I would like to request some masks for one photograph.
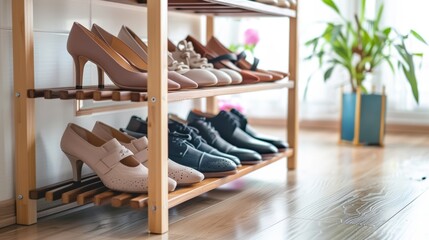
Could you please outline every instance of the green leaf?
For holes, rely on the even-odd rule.
[[[333,66],[331,67],[325,72],[324,77],[324,82],[326,82],[332,75],[333,71],[335,67],[336,66]]]
[[[317,70],[313,72],[312,72],[308,78],[305,86],[303,99],[306,100],[309,86],[311,80],[313,76],[317,71]]]
[[[410,84],[414,98],[417,103],[419,103],[419,95],[417,81],[416,77],[413,71],[407,71],[407,70],[404,65],[402,65],[402,69],[406,77]]]
[[[360,23],[362,23],[365,18],[366,4],[366,0],[361,0],[361,4],[360,15]]]
[[[395,73],[395,69],[392,62],[389,58],[388,56],[386,57],[384,57],[384,58],[388,64],[393,73]]]
[[[390,27],[385,28],[383,31],[382,31],[385,36],[388,37],[392,30],[392,28]]]
[[[417,39],[423,43],[427,45],[428,45],[424,38],[419,34],[415,31],[413,30],[411,30],[410,33]]]
[[[412,56],[422,57],[425,55],[422,53],[415,53],[411,55],[414,55]]]
[[[336,4],[332,1],[334,0],[322,0],[322,2],[326,4],[326,5],[330,7],[336,12],[341,15],[340,11]]]
[[[379,9],[377,15],[377,16],[374,22],[374,27],[377,31],[379,29],[379,25],[381,20],[384,8],[384,4],[382,4]]]
[[[309,46],[315,44],[317,41],[318,43],[319,37],[315,37],[317,38],[314,38],[310,40],[305,43],[305,46]]]

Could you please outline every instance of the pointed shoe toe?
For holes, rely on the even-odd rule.
[[[176,82],[169,79],[168,80],[168,90],[172,91],[176,90],[180,90],[181,89],[181,85]]]
[[[198,88],[198,84],[194,81],[189,78],[182,75],[178,73],[173,71],[169,71],[168,74],[169,79],[179,84],[182,90],[183,89],[194,89]]]
[[[218,81],[218,84],[217,82],[216,86],[220,86],[229,85],[232,83],[232,78],[226,73],[220,70],[216,69],[206,69],[215,75]]]
[[[232,85],[239,84],[243,81],[243,77],[241,76],[239,72],[229,69],[225,68],[224,68],[220,69],[220,70],[228,74],[231,78],[231,83]]]
[[[204,179],[204,175],[200,172],[192,168],[184,166],[175,162],[171,160],[169,160],[169,177],[175,180],[176,181],[178,186],[185,186],[200,182]]]
[[[218,80],[214,74],[207,70],[201,69],[192,69],[182,74],[185,76],[189,78],[197,83],[199,87],[204,87],[215,86],[218,82]]]

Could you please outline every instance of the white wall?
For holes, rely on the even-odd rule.
[[[134,30],[143,38],[147,38],[146,9],[141,7],[135,7],[98,0],[70,0],[66,1],[50,0],[36,0],[34,4],[35,54],[35,84],[37,88],[47,87],[74,86],[73,69],[73,62],[66,49],[67,34],[75,20],[88,28],[95,23],[114,34],[118,32],[121,25],[125,24]],[[135,114],[145,116],[146,109],[125,110],[120,112],[98,114],[89,116],[75,117],[75,104],[73,100],[66,101],[37,99],[35,115],[36,123],[36,147],[37,183],[38,187],[62,180],[71,178],[71,171],[70,164],[58,146],[64,129],[68,122],[73,122],[90,129],[97,120],[103,121],[115,127],[125,127],[131,115]],[[13,104],[12,100],[13,88],[12,67],[11,0],[0,0],[0,88],[1,92],[0,113],[0,201],[13,198],[14,194],[13,158],[14,154],[13,149]],[[201,18],[196,16],[173,13],[169,15],[169,37],[176,42],[191,34],[197,37],[201,37]],[[191,102],[170,104],[170,110],[184,116],[189,109]],[[87,67],[86,77],[94,76],[94,67]]]

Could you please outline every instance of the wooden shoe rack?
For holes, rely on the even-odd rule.
[[[78,206],[92,202],[96,205],[109,204],[116,207],[129,206],[136,208],[148,207],[150,233],[164,233],[168,231],[168,209],[256,170],[286,157],[288,170],[295,169],[297,156],[298,112],[297,72],[298,66],[297,11],[292,9],[284,9],[246,0],[147,0],[148,16],[149,66],[149,83],[148,92],[137,92],[121,90],[111,85],[102,90],[90,86],[83,89],[69,87],[50,89],[34,89],[33,8],[33,0],[12,0],[13,18],[13,49],[15,105],[15,127],[16,211],[18,224],[29,225],[37,222],[37,199],[45,198],[49,201],[60,200],[64,203],[77,202]],[[34,118],[36,109],[34,98],[42,98],[49,99],[92,99],[96,101],[112,100],[117,101],[146,102],[148,107],[149,135],[160,136],[150,140],[149,163],[149,193],[140,195],[116,192],[108,190],[95,175],[86,176],[81,183],[75,183],[70,180],[36,189],[35,128]],[[167,139],[167,118],[168,102],[199,98],[207,98],[207,111],[216,111],[215,96],[280,88],[288,88],[288,109],[287,138],[291,149],[268,158],[260,164],[240,167],[237,174],[222,178],[209,178],[198,184],[181,188],[171,193],[167,192],[167,160],[168,156]],[[263,83],[248,85],[218,87],[172,92],[167,91],[167,72],[165,68],[167,60],[167,10],[207,15],[207,37],[213,36],[214,16],[221,15],[238,16],[274,16],[290,18],[289,67],[290,79],[274,83]],[[138,4],[136,0],[110,0],[119,4]]]

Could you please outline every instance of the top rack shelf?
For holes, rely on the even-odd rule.
[[[296,11],[288,8],[282,8],[249,0],[169,0],[168,2],[170,11],[176,11],[192,13],[205,15],[226,16],[270,16],[285,17],[296,18]],[[144,0],[106,0],[108,1],[139,6],[144,6],[146,1]]]

